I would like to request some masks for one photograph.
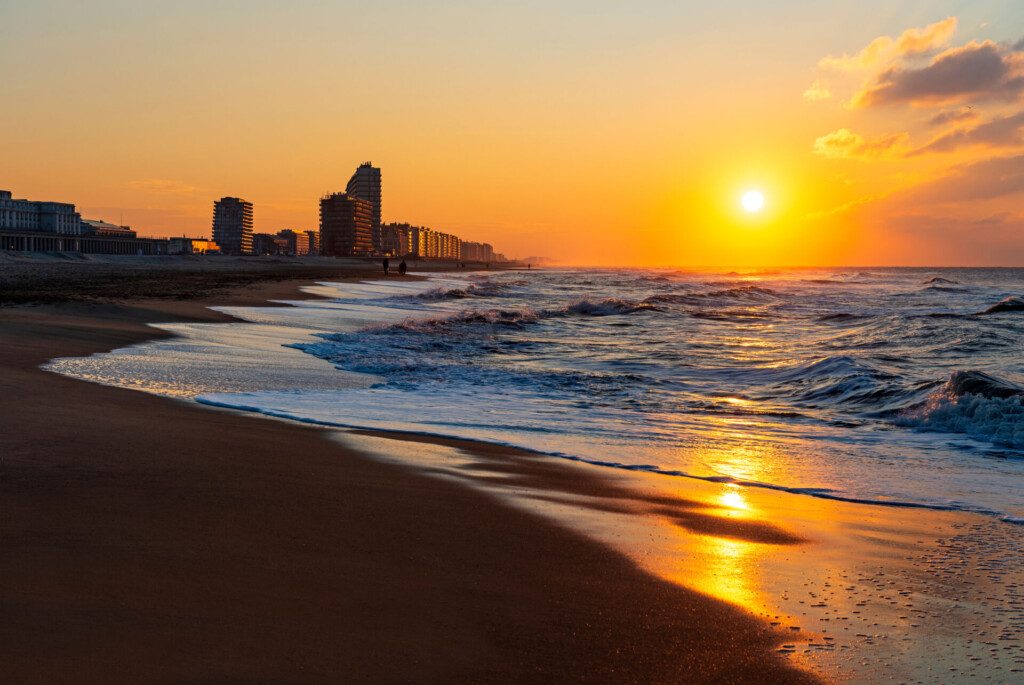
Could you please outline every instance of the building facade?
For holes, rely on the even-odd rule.
[[[462,258],[462,248],[463,242],[458,236],[421,226],[415,226],[405,223],[391,223],[383,226],[384,247],[393,249],[384,253],[399,256],[413,256],[418,258],[458,260]]]
[[[46,233],[65,236],[74,236],[81,235],[81,219],[73,204],[43,201],[34,201],[22,199],[14,199],[10,191],[0,190],[0,230]]]
[[[312,230],[308,230],[304,232],[307,235],[309,244],[309,254],[314,255],[318,255],[321,253],[320,246],[320,236],[318,231]]]
[[[462,250],[462,259],[466,261],[472,261],[487,262],[496,261],[492,245],[487,243],[464,241],[461,246]]]
[[[81,227],[81,234],[91,236],[103,236],[127,238],[137,238],[137,233],[128,226],[121,226],[98,220],[90,220],[82,219],[80,223]]]
[[[335,193],[320,198],[320,253],[329,256],[367,256],[377,253],[373,243],[373,203],[346,193]]]
[[[253,253],[253,204],[240,198],[230,197],[224,197],[214,203],[213,228],[213,240],[219,245],[222,252],[229,255],[245,255]]]
[[[359,166],[348,182],[346,189],[347,195],[372,203],[371,239],[374,253],[384,253],[382,242],[382,177],[380,168],[372,166],[371,162],[366,162]]]
[[[168,239],[168,253],[172,255],[191,254],[211,254],[219,252],[219,248],[214,241],[203,238],[173,237]]]
[[[283,229],[276,235],[284,241],[284,254],[296,256],[306,256],[311,254],[310,239],[309,232],[303,231],[296,231],[289,229]]]
[[[382,225],[381,233],[382,237],[382,251],[384,255],[402,257],[413,254],[411,247],[411,235],[416,228],[407,223],[389,223]]]
[[[278,238],[276,235],[267,233],[254,233],[252,237],[252,253],[255,255],[278,255],[282,254],[281,246],[278,242]]]

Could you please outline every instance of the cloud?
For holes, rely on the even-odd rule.
[[[854,96],[851,104],[855,107],[869,107],[891,104],[934,105],[971,99],[1010,99],[1024,90],[1024,80],[1019,63],[1013,54],[990,40],[982,43],[972,42],[964,46],[947,50],[936,56],[926,67],[908,69],[896,67],[885,70],[866,87]]]
[[[921,184],[904,192],[902,198],[904,202],[931,204],[947,204],[979,200],[986,200],[1024,193],[1024,154],[1007,157],[998,157],[956,166],[950,169],[947,174],[935,180]]]
[[[803,99],[809,102],[824,100],[831,98],[831,93],[826,85],[816,79],[807,90],[803,94]]]
[[[134,189],[161,194],[182,195],[186,195],[191,194],[197,191],[197,187],[166,179],[142,179],[129,181],[127,185]]]
[[[957,17],[951,16],[923,28],[914,28],[908,29],[897,39],[896,43],[899,54],[906,56],[924,54],[938,49],[947,44],[956,30],[958,22]]]
[[[971,217],[955,217],[925,213],[896,214],[889,217],[886,222],[888,226],[910,232],[917,232],[933,235],[940,231],[950,237],[956,237],[956,234],[969,234],[972,238],[977,236],[976,231],[991,230],[1009,227],[1016,228],[1022,225],[1020,217],[1010,212],[997,212],[997,213]]]
[[[853,158],[858,159],[875,158],[897,153],[905,146],[908,138],[907,133],[898,133],[871,140],[868,140],[846,128],[842,128],[819,137],[815,141],[813,147],[815,153],[828,158],[835,159]]]
[[[1024,111],[1008,116],[998,117],[972,128],[959,130],[940,136],[925,146],[911,152],[909,156],[913,156],[930,152],[947,152],[963,147],[981,145],[989,147],[1010,147],[1024,144]]]
[[[904,57],[911,57],[933,52],[946,45],[956,30],[958,19],[952,16],[921,28],[909,28],[895,39],[889,36],[882,36],[875,39],[857,53],[851,56],[845,54],[839,57],[827,56],[819,62],[820,68],[847,71],[867,70]]]
[[[930,118],[927,122],[929,126],[940,126],[952,123],[960,123],[974,120],[978,118],[978,114],[972,109],[960,109],[944,111],[939,113]]]

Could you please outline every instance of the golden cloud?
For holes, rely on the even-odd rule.
[[[831,98],[831,93],[826,85],[819,80],[815,80],[807,90],[803,94],[803,99],[809,102],[824,100]]]
[[[847,71],[855,71],[872,69],[905,57],[916,56],[933,52],[945,46],[955,32],[958,21],[956,17],[951,16],[947,18],[924,27],[908,29],[895,39],[889,36],[883,36],[876,38],[854,55],[828,56],[819,61],[820,68]]]
[[[819,137],[815,141],[813,147],[815,153],[830,159],[863,159],[876,158],[898,154],[905,148],[908,138],[907,133],[897,133],[870,140],[846,128],[842,128]]]
[[[946,152],[969,146],[983,146],[991,148],[1006,148],[1024,145],[1024,111],[1012,115],[996,117],[972,128],[959,129],[940,136],[925,146],[912,152],[910,156],[931,152]]]
[[[868,107],[891,104],[934,105],[963,101],[969,98],[975,100],[1012,99],[1024,91],[1024,76],[1021,61],[1015,52],[991,41],[972,42],[963,46],[950,49],[939,54],[926,66],[919,68],[896,67],[885,70],[852,98],[852,107]]]

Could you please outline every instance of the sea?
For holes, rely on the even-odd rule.
[[[54,360],[50,369],[90,380],[192,399],[201,403],[324,425],[409,432],[501,444],[598,466],[781,490],[805,496],[910,507],[976,512],[1012,524],[1024,524],[1024,298],[1024,269],[837,268],[788,270],[557,269],[435,274],[423,280],[393,278],[354,283],[322,283],[288,307],[220,308],[244,320],[237,324],[179,324],[162,326],[181,337],[85,358]]]

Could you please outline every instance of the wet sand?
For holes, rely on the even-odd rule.
[[[756,488],[574,463],[503,447],[415,435],[361,431],[338,431],[336,441],[389,463],[398,463],[484,491],[516,507],[559,522],[622,553],[652,575],[748,610],[788,636],[777,652],[825,680],[855,683],[1016,682],[1024,671],[1024,572],[1019,561],[1024,550],[1022,527],[983,516],[958,512],[857,504]],[[396,437],[424,446],[402,454],[392,447]]]
[[[114,298],[110,290],[88,302],[56,302],[0,308],[0,492],[4,514],[0,522],[0,672],[5,682],[327,682],[352,681],[814,682],[815,678],[791,664],[782,646],[793,634],[707,593],[685,588],[645,568],[622,550],[586,537],[544,515],[464,482],[365,454],[334,439],[338,432],[258,418],[75,380],[37,369],[49,359],[107,350],[163,335],[146,323],[190,320],[225,321],[228,317],[204,308],[209,304],[255,305],[273,298],[294,297],[300,281],[251,279],[240,289],[218,284],[215,299]],[[808,545],[804,532],[771,520],[733,522],[702,502],[675,494],[646,504],[694,535],[795,550]],[[612,506],[636,499],[601,474],[509,452],[491,468],[503,478],[526,479],[557,497],[586,497]],[[404,454],[439,447],[428,443],[386,441]]]

